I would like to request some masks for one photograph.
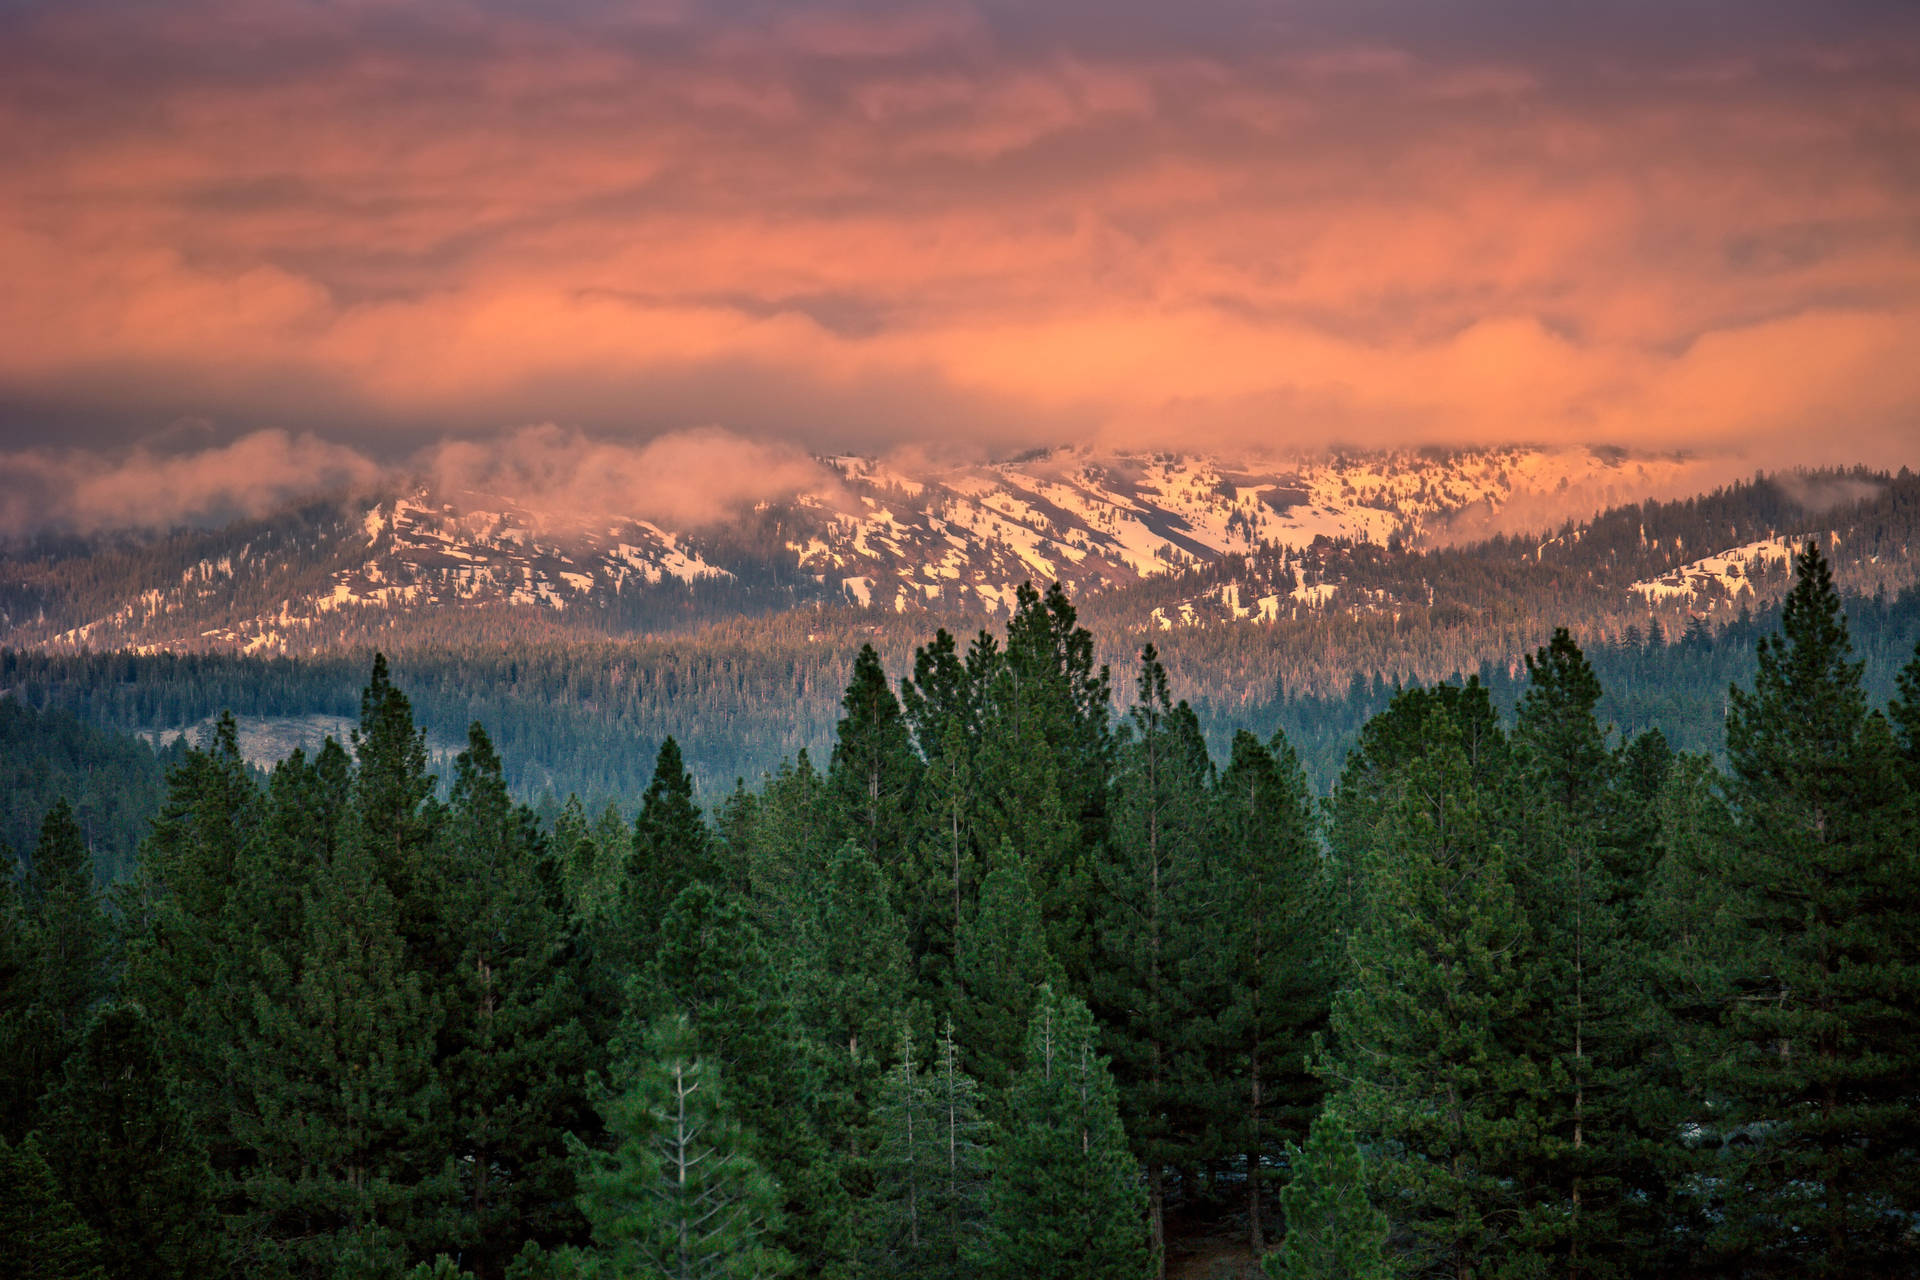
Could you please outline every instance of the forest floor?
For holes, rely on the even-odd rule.
[[[1256,1280],[1262,1273],[1248,1246],[1245,1214],[1200,1219],[1186,1218],[1176,1213],[1168,1216],[1167,1280]]]

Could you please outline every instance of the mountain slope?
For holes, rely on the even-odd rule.
[[[587,522],[573,513],[530,510],[510,496],[434,491],[423,485],[355,501],[311,504],[226,529],[18,550],[0,564],[1,639],[68,650],[117,648],[299,653],[405,635],[454,610],[509,620],[499,625],[549,633],[635,634],[813,603],[964,615],[1005,613],[1020,581],[1063,581],[1080,597],[1119,592],[1251,557],[1291,556],[1267,580],[1224,588],[1214,609],[1187,603],[1155,618],[1163,627],[1209,619],[1276,618],[1285,607],[1326,605],[1334,588],[1302,577],[1300,555],[1331,542],[1388,548],[1415,544],[1463,519],[1485,521],[1513,505],[1564,497],[1570,507],[1628,498],[1675,484],[1686,463],[1606,451],[1514,449],[1357,455],[1278,464],[1180,455],[1045,451],[998,463],[904,469],[867,458],[825,458],[821,485],[787,503],[765,505],[720,528],[668,529],[634,514]]]

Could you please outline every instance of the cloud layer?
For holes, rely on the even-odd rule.
[[[123,450],[32,448],[0,453],[0,534],[19,535],[42,529],[82,534],[129,528],[162,528],[268,514],[296,497],[319,493],[354,495],[428,480],[436,494],[457,504],[508,500],[545,532],[558,536],[638,516],[680,530],[711,524],[758,502],[782,500],[803,492],[833,496],[840,488],[838,476],[792,444],[753,440],[716,428],[672,432],[637,444],[605,440],[547,423],[470,440],[444,439],[397,463],[383,463],[355,447],[269,428],[221,445],[194,447],[191,437],[169,451],[147,442]]]
[[[639,437],[715,421],[748,438],[857,449],[963,437],[995,449],[1085,436],[1164,446],[1539,440],[1746,451],[1764,462],[1914,461],[1920,418],[1920,19],[1910,4],[1601,5],[1576,15],[1493,0],[1467,6],[1311,4],[1025,4],[491,4],[193,0],[162,6],[73,1],[0,11],[0,427],[17,445],[116,440],[182,413],[213,417],[228,438],[263,424],[316,432],[387,461],[444,434],[550,420]]]

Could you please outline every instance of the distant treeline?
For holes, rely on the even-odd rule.
[[[741,777],[754,784],[803,747],[820,757],[831,748],[839,698],[862,642],[871,639],[889,665],[905,664],[912,646],[891,634],[870,637],[866,629],[790,616],[670,638],[410,650],[391,659],[422,724],[436,741],[461,742],[468,723],[482,721],[501,746],[509,789],[550,813],[571,793],[597,809],[610,801],[630,810],[649,781],[653,750],[666,734],[677,738],[701,796],[718,798]],[[198,654],[62,655],[0,650],[0,687],[19,701],[122,730],[176,729],[207,722],[223,711],[250,717],[353,716],[372,652],[300,659]],[[1700,623],[1673,634],[1658,626],[1582,643],[1606,690],[1597,714],[1625,735],[1658,727],[1678,750],[1718,752],[1729,684],[1752,678],[1755,639],[1778,627],[1778,606],[1736,616],[1719,630]],[[1356,675],[1339,695],[1301,695],[1281,686],[1226,692],[1212,669],[1218,646],[1279,642],[1263,628],[1244,624],[1156,636],[1175,694],[1190,700],[1212,753],[1225,756],[1237,728],[1287,733],[1316,793],[1330,788],[1365,722],[1386,706],[1398,686],[1379,675]],[[1920,634],[1920,590],[1890,598],[1851,598],[1846,605],[1870,696],[1882,701]],[[1483,662],[1473,669],[1503,712],[1511,709],[1525,680],[1517,661]],[[1117,665],[1123,681],[1138,674],[1136,657]]]

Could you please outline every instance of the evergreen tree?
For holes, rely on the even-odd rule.
[[[824,1049],[825,1119],[831,1141],[844,1158],[858,1162],[869,1145],[864,1131],[899,1027],[911,1020],[914,1011],[904,1003],[911,980],[904,924],[890,903],[882,873],[863,845],[849,839],[834,853],[820,899],[815,958],[793,976],[804,1022]]]
[[[1264,1251],[1263,1185],[1267,1158],[1286,1140],[1303,1138],[1323,1092],[1306,1056],[1313,1034],[1324,1029],[1329,1001],[1325,908],[1311,808],[1304,775],[1282,734],[1268,748],[1244,730],[1234,738],[1229,766],[1220,776],[1213,795],[1215,854],[1204,867],[1207,941],[1197,961],[1214,1022],[1207,1035],[1210,1122],[1226,1149],[1246,1156],[1249,1242],[1255,1257]]]
[[[191,750],[170,770],[167,799],[143,847],[137,877],[123,901],[127,998],[140,1006],[217,1175],[230,1178],[254,1159],[236,1130],[236,1049],[248,1036],[264,941],[283,946],[298,932],[305,868],[255,866],[268,809],[239,750],[236,723],[225,714],[204,746]],[[314,786],[282,787],[278,807],[299,810],[280,826],[305,832],[326,826],[313,820],[323,794]],[[282,768],[303,773],[309,770],[301,754]],[[271,1064],[248,1060],[238,1066],[265,1072]]]
[[[1263,1258],[1264,1272],[1275,1280],[1388,1280],[1392,1273],[1386,1258],[1387,1218],[1368,1201],[1366,1172],[1358,1145],[1337,1112],[1329,1109],[1314,1120],[1304,1148],[1289,1144],[1287,1157],[1294,1176],[1281,1196],[1287,1231],[1282,1249]]]
[[[1118,751],[1112,810],[1112,838],[1098,867],[1095,907],[1099,945],[1087,985],[1110,1046],[1126,1130],[1145,1169],[1155,1256],[1163,1256],[1167,1167],[1197,1155],[1193,1134],[1199,1128],[1204,1041],[1196,970],[1202,959],[1201,923],[1212,906],[1202,896],[1209,886],[1201,853],[1211,845],[1207,794],[1212,769],[1190,708],[1171,704],[1165,671],[1150,644],[1143,651],[1138,695]]]
[[[1023,864],[1010,847],[1002,844],[995,866],[981,886],[978,907],[962,928],[958,940],[958,991],[948,1003],[954,1011],[954,1033],[990,1097],[1002,1097],[1024,1058],[1028,1030],[1039,991],[1046,982],[1064,987],[1062,972],[1048,950],[1044,929]]]
[[[1421,759],[1430,747],[1425,728],[1434,714],[1443,715],[1454,727],[1454,745],[1464,753],[1475,784],[1484,785],[1502,771],[1506,748],[1487,689],[1474,677],[1462,686],[1397,689],[1384,711],[1366,721],[1328,801],[1326,874],[1336,943],[1332,951],[1337,971],[1345,966],[1348,940],[1370,915],[1366,870],[1378,833],[1405,770]]]
[[[215,1187],[206,1152],[168,1081],[144,1015],[135,1006],[107,1006],[94,1015],[49,1102],[47,1135],[64,1195],[99,1238],[105,1271],[118,1280],[191,1280],[218,1270],[220,1229],[214,1203]]]
[[[979,841],[978,813],[980,802],[972,751],[961,717],[948,718],[937,753],[933,752],[923,778],[915,840],[911,844],[901,882],[902,907],[921,994],[936,1009],[950,1016],[956,1012],[948,1003],[956,986],[960,934],[976,900],[984,870]]]
[[[872,645],[863,645],[856,659],[849,685],[842,701],[843,712],[829,766],[827,783],[837,836],[856,841],[866,852],[868,858],[891,875],[898,875],[914,816],[916,791],[924,767],[911,742],[910,729]]]
[[[824,876],[833,847],[827,840],[828,805],[823,778],[813,768],[804,749],[789,763],[784,763],[768,781],[747,825],[744,859],[750,891],[741,899],[750,909],[764,945],[784,961],[794,961],[796,949],[808,944],[815,912],[814,896]]]
[[[24,913],[8,912],[17,968],[4,1024],[0,1024],[0,1046],[11,1072],[4,1088],[6,1111],[0,1118],[0,1136],[20,1139],[38,1118],[40,1096],[57,1081],[61,1065],[77,1043],[92,1004],[104,993],[108,928],[83,839],[68,802],[59,799],[46,813],[24,884]]]
[[[1043,595],[1028,582],[1019,587],[1003,651],[984,632],[968,653],[965,664],[979,716],[983,846],[990,849],[1006,838],[1024,855],[1056,958],[1076,977],[1085,973],[1090,962],[1088,928],[1090,873],[1086,855],[1104,842],[1111,747],[1109,674],[1105,666],[1095,666],[1092,634],[1077,624],[1077,613],[1058,583]]]
[[[1424,724],[1424,754],[1403,769],[1392,789],[1366,865],[1370,913],[1350,940],[1349,983],[1332,998],[1333,1053],[1323,1068],[1339,1091],[1337,1104],[1371,1154],[1376,1197],[1394,1221],[1396,1247],[1412,1269],[1462,1277],[1528,1274],[1538,1260],[1511,1242],[1539,1240],[1553,1215],[1531,1200],[1520,1176],[1543,1140],[1537,1122],[1545,1069],[1526,1050],[1522,1022],[1537,1006],[1534,977],[1527,969],[1528,928],[1514,892],[1512,862],[1495,838],[1487,799],[1476,786],[1456,721],[1443,706],[1431,706]]]
[[[399,906],[404,936],[416,944],[431,930],[432,886],[419,882],[432,875],[428,852],[438,811],[431,801],[436,779],[428,771],[424,731],[416,726],[408,698],[391,682],[385,656],[376,652],[368,683],[361,695],[359,726],[351,736],[358,767],[355,773],[356,801],[366,849],[375,857],[380,874]]]
[[[565,1136],[585,1120],[580,1084],[588,1059],[588,1041],[580,1020],[580,995],[569,969],[561,877],[528,810],[509,800],[498,755],[478,724],[470,727],[468,748],[458,758],[436,860],[443,889],[438,917],[451,967],[437,977],[445,1014],[437,1057],[439,1081],[450,1106],[449,1156],[461,1182],[450,1235],[461,1257],[481,1280],[499,1274],[528,1237],[552,1241],[570,1233],[576,1220],[565,1208],[573,1192]]]
[[[669,903],[688,885],[710,879],[710,836],[701,811],[693,798],[693,785],[675,738],[668,736],[660,746],[653,774],[634,824],[633,849],[625,910],[640,915],[646,923],[639,926],[643,939],[652,934]]]
[[[1644,1166],[1644,1153],[1663,1136],[1641,1124],[1644,1100],[1635,1087],[1642,1061],[1656,1049],[1654,1016],[1646,1004],[1622,911],[1632,909],[1615,880],[1605,841],[1615,762],[1594,713],[1602,689],[1583,653],[1563,627],[1526,663],[1530,682],[1520,701],[1513,741],[1512,824],[1521,858],[1520,888],[1532,925],[1529,938],[1541,1009],[1524,1027],[1537,1061],[1552,1064],[1542,1116],[1544,1131],[1528,1179],[1546,1209],[1547,1237],[1514,1242],[1552,1258],[1572,1276],[1640,1273],[1647,1251],[1658,1252],[1659,1226],[1642,1209],[1649,1202],[1634,1183]]]
[[[372,1270],[393,1267],[443,1229],[454,1195],[454,1170],[444,1157],[448,1102],[433,1060],[444,1013],[422,974],[410,966],[394,897],[378,873],[387,851],[368,849],[356,814],[344,825],[334,861],[316,872],[306,891],[299,932],[263,955],[240,1041],[223,1056],[232,1139],[249,1157],[234,1171],[242,1207],[233,1226],[248,1255],[240,1261],[250,1269],[301,1276],[329,1276],[343,1259]]]
[[[988,1224],[979,1265],[980,1273],[999,1280],[1141,1280],[1156,1268],[1147,1243],[1138,1166],[1129,1151],[1107,1062],[1097,1052],[1093,1020],[1082,1002],[1046,987],[1038,1001],[1030,1029],[1026,1062],[1013,1084],[1004,1134],[995,1150]]]
[[[792,1260],[773,1244],[781,1213],[781,1190],[751,1155],[749,1141],[729,1111],[716,1064],[699,1048],[699,1040],[684,1014],[657,1019],[640,1043],[621,1050],[612,1087],[602,1089],[597,1104],[613,1149],[599,1153],[576,1141],[581,1208],[590,1222],[595,1247],[580,1258],[579,1274],[586,1276],[645,1276],[671,1280],[770,1280],[793,1270]]]
[[[36,1141],[31,1136],[15,1146],[0,1137],[0,1274],[24,1280],[107,1280],[101,1265],[99,1239],[71,1205],[62,1198]]]
[[[662,927],[662,942],[648,971],[633,983],[628,997],[635,1017],[650,1018],[679,1013],[689,1018],[700,1053],[727,1074],[731,1113],[746,1131],[749,1150],[786,1194],[784,1225],[775,1241],[810,1269],[835,1269],[847,1260],[855,1246],[853,1224],[835,1162],[822,1135],[820,1069],[793,1008],[785,981],[742,908],[705,885],[695,884],[677,896]]]
[[[1720,1050],[1719,1019],[1736,994],[1737,954],[1744,913],[1730,865],[1732,820],[1724,795],[1725,781],[1709,759],[1682,754],[1674,759],[1657,800],[1653,870],[1638,903],[1636,935],[1644,939],[1638,970],[1658,1026],[1638,1067],[1640,1122],[1653,1132],[1691,1137],[1653,1147],[1643,1181],[1648,1190],[1648,1206],[1665,1230],[1666,1250],[1643,1249],[1643,1264],[1650,1275],[1682,1271],[1703,1254],[1703,1242],[1719,1213],[1705,1195],[1720,1179],[1713,1155],[1726,1109],[1702,1087]]]
[[[1915,656],[1900,672],[1896,679],[1896,695],[1889,704],[1887,714],[1893,728],[1895,740],[1905,764],[1909,789],[1920,791],[1920,645],[1916,645]]]
[[[1729,1104],[1729,1123],[1744,1126],[1751,1142],[1729,1146],[1722,1168],[1727,1202],[1715,1250],[1750,1267],[1835,1275],[1890,1274],[1910,1252],[1911,1215],[1920,1210],[1920,1170],[1912,1083],[1920,1071],[1920,953],[1920,894],[1912,800],[1887,721],[1867,711],[1841,605],[1818,545],[1810,542],[1795,562],[1796,580],[1783,609],[1780,634],[1761,640],[1753,689],[1730,692],[1727,732],[1738,855],[1727,864],[1744,917],[1737,942],[1738,992],[1721,1019],[1727,1041],[1709,1081]]]
[[[931,1070],[922,1069],[915,1057],[911,1036],[903,1036],[896,1063],[888,1072],[875,1107],[875,1125],[879,1138],[875,1161],[874,1191],[868,1203],[873,1271],[878,1275],[927,1280],[962,1280],[972,1274],[971,1246],[984,1222],[988,1148],[977,1084],[959,1069],[959,1050],[950,1032],[941,1038],[939,1055]]]

